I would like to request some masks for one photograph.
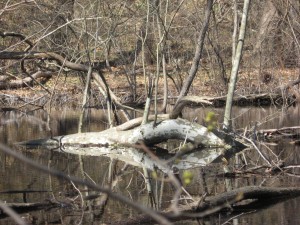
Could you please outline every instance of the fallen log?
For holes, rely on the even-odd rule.
[[[277,105],[281,105],[286,102],[290,104],[296,101],[295,96],[291,95],[283,96],[282,93],[275,92],[273,93],[250,94],[246,95],[236,95],[233,99],[233,105],[242,106],[264,106]],[[186,99],[181,99],[184,100],[185,105],[197,106],[199,105],[203,106],[224,107],[226,103],[226,96],[219,96],[215,97],[203,96],[200,97],[196,96],[185,96]],[[178,103],[175,108],[182,109],[183,107]],[[174,118],[171,115],[170,118]]]
[[[300,126],[294,126],[292,127],[284,127],[276,129],[262,129],[258,131],[257,135],[266,139],[286,138],[292,138],[299,137],[300,135]]]
[[[9,80],[4,82],[0,82],[0,90],[5,89],[15,89],[23,87],[32,86],[36,78],[37,79],[44,79],[41,83],[43,84],[51,78],[53,74],[53,72],[47,71],[38,71],[34,73],[29,77],[23,78],[24,79],[14,80]]]
[[[67,147],[74,150],[84,147],[111,148],[117,147],[115,143],[126,144],[135,144],[139,141],[142,141],[146,144],[157,144],[165,141],[169,139],[174,139],[185,140],[194,143],[195,147],[199,147],[201,145],[207,147],[226,147],[226,143],[213,133],[208,131],[207,128],[201,125],[179,118],[175,120],[165,120],[155,124],[152,122],[135,128],[130,130],[121,131],[115,128],[113,128],[100,132],[95,132],[81,133],[50,138],[23,142],[18,144],[30,146],[47,146],[67,148]]]
[[[178,118],[173,120],[163,120],[154,125],[154,121],[130,130],[120,130],[116,127],[100,132],[81,133],[56,137],[45,139],[34,140],[17,143],[23,145],[29,148],[35,148],[40,146],[49,149],[74,154],[100,156],[105,156],[118,159],[139,167],[145,167],[151,170],[158,169],[164,172],[168,172],[173,165],[180,169],[187,169],[201,166],[205,166],[211,163],[219,161],[223,157],[229,157],[237,151],[239,151],[245,146],[239,145],[237,150],[233,148],[212,132],[208,131],[206,127],[183,119]],[[164,142],[170,139],[182,140],[184,144],[180,148],[178,155],[170,154],[161,148],[154,145]],[[158,149],[156,155],[147,154],[139,144],[142,142],[149,149]],[[179,156],[182,160],[176,160]]]

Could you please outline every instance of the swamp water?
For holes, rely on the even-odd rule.
[[[81,199],[87,193],[84,187],[78,189],[69,182],[57,179],[34,169],[27,165],[15,159],[0,152],[0,200],[9,203],[40,202],[46,200],[60,202],[61,208],[48,208],[40,210],[27,212],[20,215],[33,224],[78,224],[81,220],[83,224],[100,224],[123,220],[139,215],[139,213],[119,202],[110,200],[100,221],[98,217],[101,213],[96,207],[98,199],[94,200],[88,211],[82,212]],[[2,112],[0,119],[0,142],[16,148],[13,143],[22,141],[49,137],[54,136],[77,133],[80,112],[69,109],[63,109],[58,111],[53,110],[49,117],[43,110],[25,114],[20,112]],[[231,179],[216,175],[222,173],[222,166],[218,164],[213,164],[207,167],[199,167],[190,170],[193,175],[193,181],[185,187],[191,195],[201,195],[205,192],[212,194],[226,192],[226,183],[230,182],[234,188],[255,185],[278,187],[300,187],[300,177],[283,175],[269,176],[249,175]],[[82,177],[84,172],[85,176],[99,184],[106,185],[108,180],[109,168],[114,168],[118,172],[123,166],[124,162],[116,162],[112,167],[110,158],[102,157],[83,156],[81,165],[78,155],[74,155],[37,149],[19,151],[24,155],[40,163],[62,171],[73,176]],[[205,220],[203,224],[270,224],[274,225],[279,224],[287,225],[300,224],[300,216],[298,212],[300,205],[300,197],[280,203],[266,209],[254,209],[248,213],[242,213],[233,220],[234,215],[215,217]],[[248,129],[258,122],[259,129],[280,128],[300,125],[300,109],[292,107],[286,110],[275,108],[264,108],[245,107],[241,108],[234,108],[233,113],[235,120],[234,125],[236,129]],[[150,205],[141,169],[130,166],[123,174],[116,187],[116,191],[137,202]],[[300,147],[290,144],[288,140],[281,140],[273,146],[268,146],[288,165],[300,164]],[[107,128],[105,112],[98,110],[90,110],[87,114],[84,123],[83,132],[103,130]],[[169,205],[174,188],[170,183],[165,182],[162,189],[162,181],[157,179],[154,183],[154,193],[158,196],[162,196],[158,204],[163,208]],[[186,109],[183,116],[191,121],[196,120],[201,124],[202,120],[209,111],[213,111],[222,119],[222,109]],[[259,164],[260,158],[254,150],[246,150],[245,157],[249,164]],[[16,224],[11,219],[0,214],[0,224]],[[195,221],[190,220],[178,222],[178,224],[199,224]],[[300,174],[299,170],[293,172]],[[83,196],[78,195],[79,190]],[[228,164],[233,167],[238,165]]]

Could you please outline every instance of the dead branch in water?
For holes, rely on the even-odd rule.
[[[300,126],[294,126],[292,127],[284,127],[276,129],[263,129],[258,131],[258,135],[260,135],[266,138],[266,139],[273,138],[278,137],[276,138],[282,137],[291,138],[296,137],[300,135]]]
[[[172,221],[177,221],[195,218],[204,218],[210,216],[215,215],[222,212],[228,213],[230,211],[230,215],[234,214],[236,210],[240,213],[243,212],[247,212],[251,209],[253,211],[253,206],[255,203],[257,209],[272,205],[285,200],[296,197],[300,196],[300,188],[291,188],[263,187],[252,186],[248,187],[245,187],[226,192],[210,198],[207,198],[199,204],[199,201],[196,201],[187,205],[183,205],[180,209],[180,213],[177,215],[170,211],[164,212],[160,214]],[[125,224],[130,225],[154,222],[149,216],[145,215],[141,215],[127,220],[117,221],[109,224],[114,225]]]

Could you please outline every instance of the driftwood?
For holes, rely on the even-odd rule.
[[[231,216],[237,212],[239,213],[253,211],[253,209],[258,209],[268,207],[277,203],[283,201],[300,196],[300,188],[291,188],[263,187],[251,186],[249,187],[245,187],[226,192],[210,198],[205,198],[204,201],[200,200],[189,203],[186,205],[182,205],[179,209],[180,213],[176,214],[169,210],[161,213],[162,215],[170,220],[177,221],[189,219],[210,217],[221,213],[225,216]],[[125,220],[113,222],[109,224],[117,225],[121,224],[123,225],[146,224],[150,224],[154,222],[149,216],[145,215],[141,215],[136,217]]]

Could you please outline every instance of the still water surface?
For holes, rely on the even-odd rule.
[[[38,192],[26,194],[26,202],[38,202],[46,199],[55,200],[68,198],[72,201],[79,201],[72,198],[78,194],[75,187],[68,182],[62,181],[39,172],[15,159],[0,152],[0,200],[15,203],[24,202],[24,197],[21,193],[9,194],[2,192],[9,191],[33,190]],[[54,110],[49,114],[43,111],[37,111],[29,113],[11,112],[1,113],[0,122],[0,142],[16,148],[12,143],[28,140],[75,133],[78,131],[79,111],[68,109]],[[106,184],[111,160],[104,157],[93,157],[87,156],[83,157],[83,169],[82,169],[78,156],[55,152],[51,153],[45,150],[36,149],[37,150],[25,150],[21,153],[44,165],[48,165],[52,168],[58,169],[68,174],[81,177],[83,170],[88,178],[100,184]],[[93,220],[94,224],[107,223],[116,220],[121,220],[139,214],[133,210],[116,201],[110,201],[101,222],[96,218],[101,212],[94,212],[93,217],[86,213],[83,217],[81,211],[74,208],[75,203],[70,207],[63,207],[59,209],[51,209],[28,213],[23,215],[38,224],[53,223],[76,224],[83,219],[83,224],[90,224]],[[300,108],[290,108],[286,110],[275,108],[263,108],[245,107],[243,108],[234,108],[235,123],[235,129],[249,129],[256,123],[260,129],[300,125]],[[300,216],[298,212],[300,205],[300,198],[281,203],[267,209],[257,211],[253,208],[253,213],[244,215],[232,220],[227,224],[270,224],[274,225],[279,224],[287,225],[300,224]],[[215,176],[219,171],[220,167],[216,164],[207,168],[197,168],[191,171],[194,175],[193,182],[186,189],[192,194],[198,195],[207,191],[211,194],[225,192],[225,179]],[[149,205],[144,182],[140,168],[130,167],[116,186],[116,190],[131,199]],[[230,180],[235,187],[254,185],[286,187],[296,187],[300,185],[300,178],[279,175],[274,177],[258,176],[243,177]],[[287,164],[300,164],[300,148],[283,140],[270,148],[284,160]],[[83,132],[100,131],[107,128],[105,112],[101,110],[90,110],[85,117]],[[214,111],[222,119],[222,109],[187,109],[184,113],[184,117],[190,120],[197,120],[201,125],[207,111]],[[167,206],[170,202],[173,186],[166,183],[163,190],[164,192],[161,207]],[[212,218],[204,224],[222,224],[229,218]],[[0,215],[0,224],[15,224],[11,220]],[[254,153],[246,153],[250,159],[259,161],[259,157]],[[194,221],[184,221],[177,224],[198,224]],[[155,187],[158,194],[160,190],[161,185],[157,181]],[[115,163],[115,168],[122,168],[123,162]],[[80,191],[84,192],[84,188],[80,186]]]

